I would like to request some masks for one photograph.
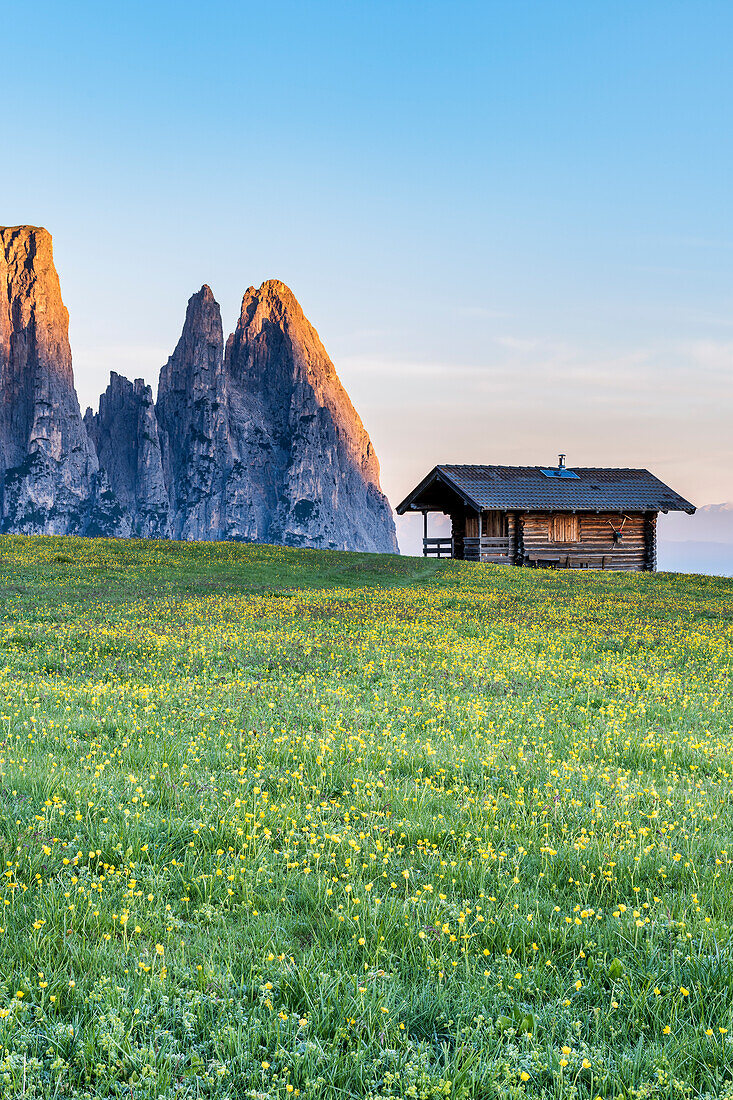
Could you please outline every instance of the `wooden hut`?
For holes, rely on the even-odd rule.
[[[696,508],[650,473],[639,469],[586,468],[568,469],[561,454],[557,467],[437,465],[397,507],[397,513],[422,512],[424,519],[423,555],[482,562],[545,567],[601,568],[634,571],[656,570],[656,521],[659,512],[682,511],[692,514]],[[428,537],[428,514],[435,511],[451,517],[451,538]]]

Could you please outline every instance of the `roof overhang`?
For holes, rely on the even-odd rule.
[[[402,502],[394,509],[399,516],[408,512],[441,511],[437,507],[419,503],[420,498],[426,490],[437,483],[444,485],[448,488],[467,505],[477,511],[481,510],[475,501],[464,491],[460,489],[446,473],[436,466],[430,472]]]

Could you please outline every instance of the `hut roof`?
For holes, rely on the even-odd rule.
[[[652,511],[657,512],[682,511],[693,514],[695,507],[645,469],[540,467],[535,466],[463,465],[437,465],[396,508],[398,514],[430,508],[430,502],[442,485],[454,491],[467,505],[478,511],[489,509],[531,511]]]

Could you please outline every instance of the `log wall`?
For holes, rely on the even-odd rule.
[[[655,568],[654,513],[626,513],[626,520],[620,513],[579,513],[579,542],[556,542],[552,540],[553,522],[553,513],[524,513],[520,516],[520,542],[522,554],[525,560],[528,554],[545,551],[549,554],[567,554],[569,558],[600,555],[604,558],[603,568],[633,571],[641,571]],[[613,532],[621,529],[622,533],[621,541],[615,542]]]
[[[533,565],[532,555],[560,556],[560,565],[577,563],[591,567],[632,571],[656,570],[656,513],[640,513],[577,513],[579,541],[556,541],[554,535],[559,531],[571,529],[569,525],[555,524],[555,517],[567,513],[484,513],[480,520],[477,514],[466,509],[451,515],[455,557],[461,559],[467,556],[487,562]],[[500,532],[507,542],[506,546],[482,546],[480,555],[473,543],[479,536],[479,530],[485,538],[491,532],[494,539]],[[614,530],[623,532],[620,541],[614,540]],[[465,539],[471,541],[470,555],[465,550]]]

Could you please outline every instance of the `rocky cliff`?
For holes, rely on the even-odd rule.
[[[258,501],[265,528],[259,537],[289,545],[397,552],[391,510],[379,487],[379,466],[371,442],[318,336],[288,286],[271,279],[256,290],[251,286],[244,295],[237,329],[227,342],[224,370],[231,414],[231,439],[242,445],[241,466],[248,471],[263,469],[250,492]],[[233,533],[241,518],[231,502],[227,514]]]
[[[209,287],[204,285],[189,301],[181,337],[173,353],[160,373],[156,411],[162,441],[165,478],[170,498],[171,530],[176,538],[207,540],[226,537],[223,533],[223,494],[227,471],[227,449],[228,427],[223,371],[223,337],[220,310]]]
[[[179,344],[160,373],[157,404],[142,379],[132,383],[114,372],[96,414],[89,409],[82,421],[74,387],[66,314],[53,261],[50,235],[41,228],[0,229],[0,511],[2,529],[30,533],[71,533],[194,539],[239,539],[301,546],[397,552],[392,512],[379,487],[379,466],[368,436],[319,338],[289,288],[275,279],[245,293],[236,330],[224,346],[220,310],[208,285],[190,298]]]
[[[112,371],[107,391],[100,398],[99,412],[95,415],[90,408],[85,413],[84,424],[95,448],[99,463],[120,508],[119,534],[148,538],[168,537],[171,532],[169,499],[164,476],[159,432],[151,389],[141,378],[132,382]]]
[[[96,453],[83,424],[73,381],[71,353],[68,337],[68,315],[62,301],[59,282],[53,260],[51,236],[45,229],[27,226],[0,228],[0,529],[28,533],[62,534],[102,529],[116,534],[117,509],[100,474]]]

